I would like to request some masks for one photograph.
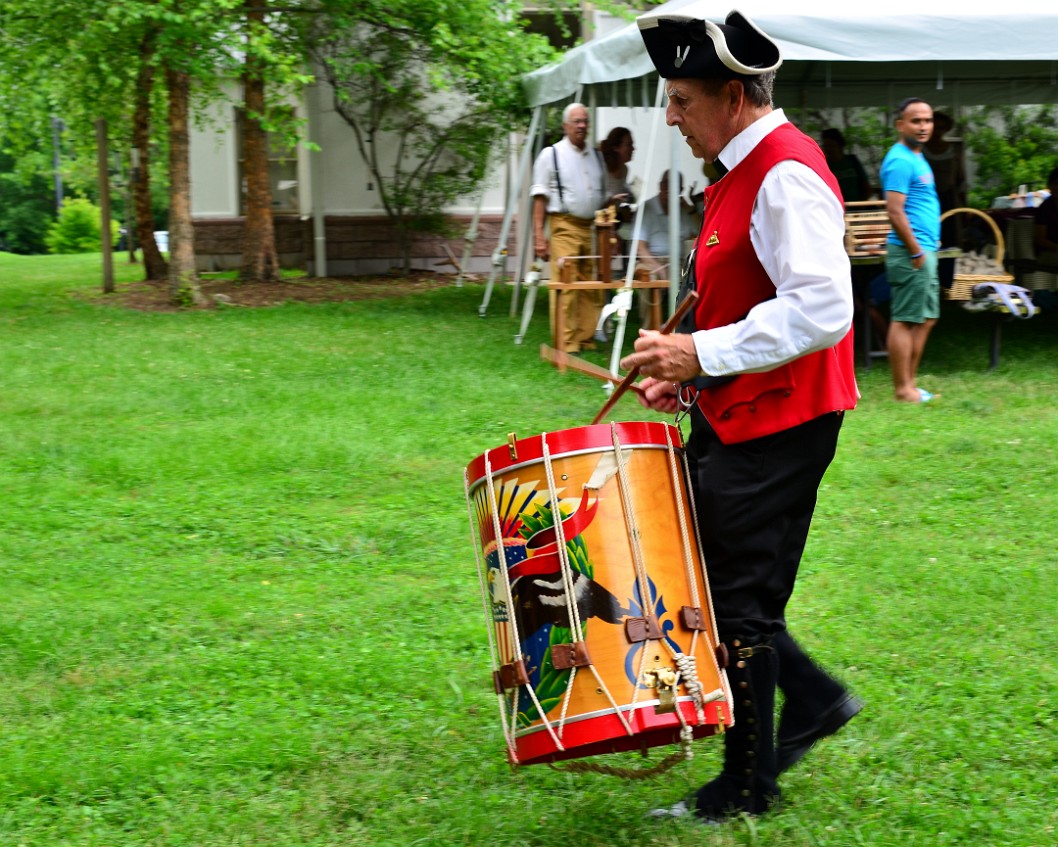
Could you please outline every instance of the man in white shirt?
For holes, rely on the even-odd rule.
[[[817,741],[837,731],[861,709],[860,703],[811,661],[786,630],[785,614],[814,510],[819,483],[834,454],[844,411],[857,404],[851,329],[853,311],[850,266],[843,244],[844,220],[839,188],[817,145],[772,108],[772,87],[781,58],[777,46],[744,16],[733,11],[721,26],[705,19],[699,6],[646,15],[638,19],[643,40],[668,93],[667,122],[680,130],[695,156],[713,164],[720,178],[707,188],[703,226],[695,248],[692,282],[699,298],[685,332],[669,336],[643,329],[621,367],[642,369],[643,405],[672,414],[683,400],[692,417],[687,457],[718,635],[727,655],[734,724],[724,735],[724,765],[720,775],[659,815],[690,816],[709,822],[766,812],[779,796],[778,777]],[[774,715],[776,686],[786,695],[775,742]]]
[[[551,280],[561,280],[559,260],[571,256],[591,256],[594,250],[592,228],[595,212],[605,205],[604,170],[600,154],[587,142],[590,125],[588,110],[583,104],[573,103],[564,108],[562,120],[564,139],[542,150],[535,162],[530,193],[533,198],[533,234],[535,255],[551,261]],[[569,354],[595,348],[593,337],[605,298],[603,290],[566,292],[562,299],[565,338],[555,338],[558,348]],[[574,260],[573,281],[592,279],[591,260]],[[554,333],[555,291],[550,291],[552,329]],[[545,231],[545,221],[550,229],[550,241]]]

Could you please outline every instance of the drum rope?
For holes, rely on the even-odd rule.
[[[554,763],[548,763],[553,770],[570,773],[596,773],[620,777],[628,780],[646,779],[661,775],[686,760],[687,743],[684,748],[671,754],[651,767],[645,768],[625,768],[607,765],[603,765],[588,761],[577,761],[558,764]]]
[[[600,690],[604,694],[615,714],[621,722],[629,736],[634,735],[634,730],[622,712],[620,707],[606,685],[595,665],[592,664],[588,666],[591,670]]]
[[[503,543],[502,529],[500,525],[491,461],[486,453],[485,464],[485,474],[492,512],[493,527],[498,546],[499,569],[503,576],[508,604],[508,614],[512,644],[512,659],[521,642],[517,619],[513,605],[513,596],[506,558],[506,549]],[[565,749],[560,739],[551,725],[532,685],[526,683],[525,687],[555,745],[560,751]],[[512,698],[510,738],[514,738],[516,730],[517,712],[517,695]]]
[[[694,559],[690,543],[690,537],[684,505],[684,498],[679,496],[683,490],[682,484],[683,480],[676,458],[675,450],[671,437],[671,430],[666,426],[666,438],[668,450],[669,468],[676,502],[684,560],[689,586],[691,590],[692,603],[696,608],[700,608],[700,600],[698,590],[698,583],[694,567]],[[693,495],[688,491],[688,499]]]
[[[705,560],[704,550],[702,546],[695,500],[693,496],[688,496],[690,506],[692,523],[694,530],[695,540],[702,559],[701,563],[706,606],[711,626],[711,633],[714,644],[720,643],[716,626],[714,609],[706,569],[708,564]],[[723,699],[730,704],[733,699],[729,683],[714,654],[713,656],[718,678],[722,686],[718,696],[711,695],[706,699],[706,703],[716,699]],[[689,484],[690,478],[690,465],[685,451],[682,455],[685,478]],[[726,728],[722,719],[717,727],[722,732]]]
[[[643,557],[640,533],[636,520],[634,504],[632,500],[630,483],[628,477],[627,461],[622,450],[616,424],[611,422],[611,435],[615,456],[619,491],[626,520],[634,571],[639,590],[643,615],[647,617],[650,589]],[[643,672],[646,656],[646,644],[640,652],[640,660],[635,683],[633,687],[633,695],[626,711],[626,715],[633,716],[637,708],[641,687],[639,682],[643,677]]]
[[[501,668],[505,658],[513,661],[518,652],[516,647],[521,643],[513,606],[513,598],[506,559],[506,548],[503,544],[502,528],[499,519],[499,511],[490,456],[485,455],[485,476],[493,526],[494,538],[497,542],[498,568],[503,577],[504,597],[508,608],[509,640],[507,647],[508,656],[500,656],[501,665],[497,665],[497,669]],[[513,694],[510,699],[509,713],[505,715],[504,730],[509,746],[514,743],[517,725],[517,697]],[[508,703],[505,692],[501,691],[499,696],[503,699],[504,705]]]
[[[562,700],[562,706],[557,723],[559,737],[563,736],[568,709],[572,694],[574,682],[577,672],[577,666],[570,667],[570,674]]]
[[[649,586],[643,558],[640,534],[637,524],[628,478],[627,461],[622,453],[620,441],[615,422],[611,424],[612,439],[615,453],[620,495],[627,523],[634,568],[640,592],[644,615],[647,611],[647,606],[650,601]]]
[[[481,556],[480,539],[475,520],[468,473],[464,469],[464,479],[472,546],[479,577],[479,584],[486,619],[490,657],[494,671],[499,669],[501,663],[494,630],[495,618],[489,594],[485,573],[486,567]],[[506,698],[502,692],[498,692],[497,697],[501,727],[504,732],[504,739],[512,762],[518,761],[512,734],[507,731],[507,717]],[[497,520],[494,513],[494,533]]]
[[[637,670],[636,679],[633,686],[633,693],[631,701],[627,708],[627,714],[632,717],[638,707],[638,700],[641,689],[639,681],[643,679],[643,675],[646,656],[646,644],[639,653],[639,666]],[[622,719],[627,727],[629,725],[623,714]]]
[[[566,597],[566,605],[577,640],[583,641],[585,637],[576,602],[575,592],[562,523],[549,448],[546,441],[546,437],[542,437],[543,454],[549,493],[556,516],[555,522],[556,540],[560,553],[560,560]],[[610,704],[628,735],[634,735],[634,730],[622,713],[611,692],[594,665],[589,664],[600,689]],[[566,689],[562,711],[559,720],[559,734],[561,735],[566,721],[568,704],[570,700],[577,668],[573,667]]]
[[[566,608],[569,615],[570,625],[575,641],[584,641],[583,629],[577,605],[571,565],[570,564],[559,500],[554,477],[554,473],[549,446],[545,435],[541,435],[543,456],[550,498],[553,512],[555,536],[560,562],[560,570],[565,591]]]
[[[670,476],[674,494],[676,498],[676,511],[678,517],[685,569],[692,603],[695,608],[701,607],[697,575],[694,567],[695,563],[691,546],[684,500],[683,493],[683,481],[671,436],[671,429],[665,427]],[[705,723],[704,707],[702,697],[702,685],[697,675],[695,653],[698,630],[692,630],[690,653],[677,653],[673,650],[673,657],[679,669],[685,688],[695,704],[696,714],[699,723]],[[688,499],[692,496],[688,491]]]
[[[694,704],[698,724],[705,724],[703,693],[703,687],[697,675],[696,658],[693,654],[678,653],[674,657],[679,673],[679,677],[683,682],[686,692],[691,697]]]
[[[562,515],[554,474],[550,450],[545,434],[541,436],[542,450],[549,494],[552,506],[553,524],[560,563],[560,571],[564,588],[566,607],[574,642],[585,640],[577,604],[572,569],[569,560],[569,552],[567,548]],[[577,669],[575,665],[571,670],[563,697],[563,704],[557,724],[559,738],[563,733]]]

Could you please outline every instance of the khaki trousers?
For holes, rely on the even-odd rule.
[[[605,301],[605,292],[601,290],[564,291],[561,300],[564,324],[564,338],[554,338],[556,347],[566,352],[578,352],[584,345],[590,345]],[[570,256],[591,256],[594,248],[592,222],[564,214],[551,214],[549,218],[551,264],[551,279],[557,282],[562,279],[557,260]],[[574,281],[592,279],[593,268],[591,259],[575,260],[572,277]],[[549,291],[549,310],[552,338],[555,334],[555,312],[557,296],[556,291]]]

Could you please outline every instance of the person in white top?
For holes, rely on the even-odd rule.
[[[559,260],[573,256],[589,256],[593,254],[592,228],[595,212],[605,205],[604,177],[605,171],[600,153],[587,143],[590,121],[587,108],[578,102],[565,107],[562,118],[564,137],[554,145],[543,149],[535,161],[530,193],[533,198],[533,235],[535,256],[551,261],[551,280],[561,279]],[[593,338],[605,298],[603,290],[567,292],[562,299],[565,338],[555,338],[556,347],[565,352],[573,353],[596,348]],[[591,259],[574,260],[573,280],[592,279]],[[554,336],[555,291],[550,291],[552,331]],[[550,239],[545,229],[545,222],[550,231]]]
[[[625,127],[619,126],[613,128],[598,145],[606,170],[604,191],[611,197],[628,202],[634,202],[628,178],[629,170],[628,165],[634,155],[635,147],[631,131]]]

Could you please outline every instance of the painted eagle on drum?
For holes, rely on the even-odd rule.
[[[502,662],[510,662],[515,653],[524,659],[531,683],[546,713],[558,702],[570,671],[558,671],[551,665],[550,646],[575,641],[571,619],[572,606],[583,627],[592,619],[619,625],[631,612],[610,590],[593,579],[593,566],[581,533],[595,519],[598,503],[585,488],[575,507],[556,505],[533,483],[507,482],[498,493],[499,521],[503,538],[487,543],[488,587],[497,631],[507,632],[507,644],[499,644]],[[535,704],[524,689],[516,696],[519,725],[528,725],[540,717]],[[569,567],[574,603],[570,603],[563,574],[560,542],[564,542],[564,551]],[[519,644],[513,645],[512,622],[515,626]],[[501,575],[501,561],[507,570],[507,581]],[[554,517],[559,513],[561,533]],[[481,502],[478,509],[487,509],[487,503]],[[510,597],[505,591],[509,581]]]
[[[548,624],[572,630],[566,586],[559,571],[548,574],[519,576],[512,584],[514,605],[522,633],[533,633]],[[631,614],[630,610],[622,606],[616,597],[599,583],[579,572],[575,571],[572,575],[573,589],[577,612],[582,623],[594,616],[612,624],[618,624]]]
[[[526,538],[527,557],[508,568],[515,612],[523,638],[548,624],[572,630],[571,612],[575,602],[576,615],[582,623],[595,616],[611,624],[619,623],[631,613],[610,591],[592,579],[590,565],[585,554],[583,563],[577,554],[584,548],[576,544],[582,531],[594,518],[598,504],[597,500],[589,504],[589,492],[585,490],[578,508],[561,520],[562,538],[566,543],[566,554],[569,559],[574,602],[570,602],[566,582],[563,577],[558,534],[551,508],[551,525],[538,528]]]

